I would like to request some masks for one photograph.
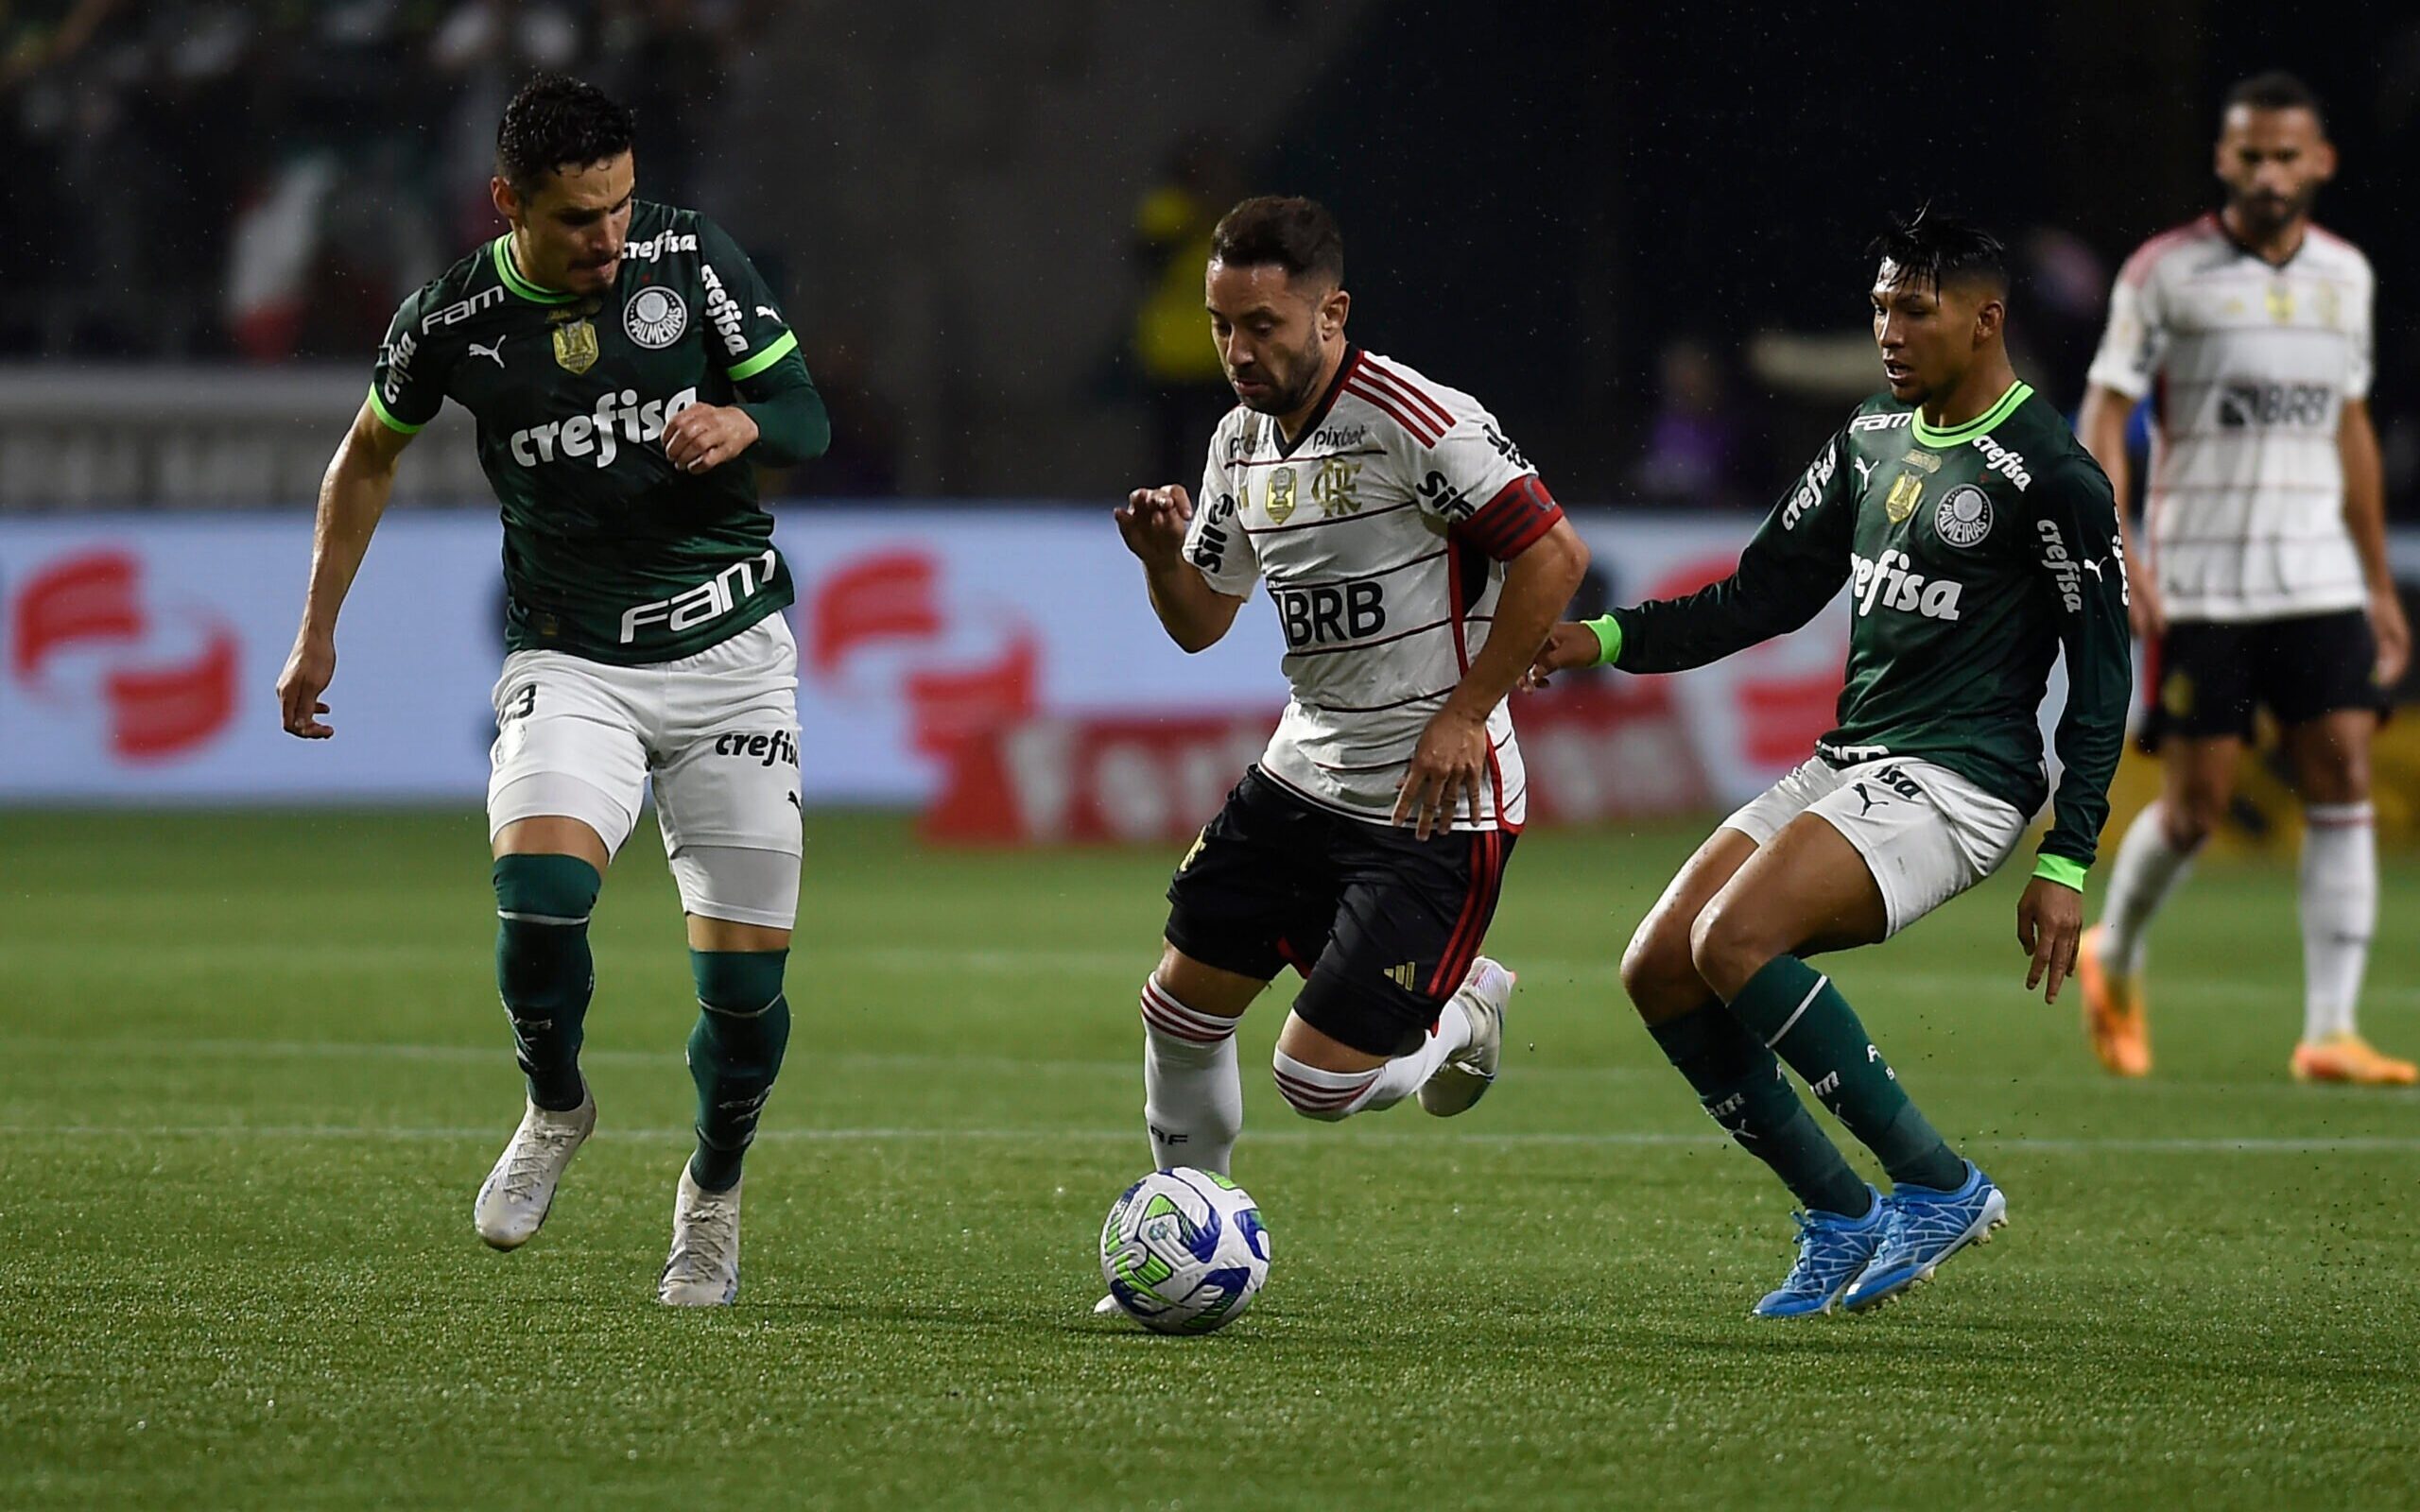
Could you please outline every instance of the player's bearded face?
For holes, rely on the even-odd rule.
[[[1226,376],[1239,402],[1256,412],[1284,416],[1294,414],[1312,404],[1330,342],[1341,339],[1341,293],[1318,284],[1290,278],[1281,266],[1263,265],[1237,266],[1211,262],[1204,287],[1214,337]]]
[[[2257,237],[2270,235],[2308,215],[2335,166],[2334,152],[2312,112],[2301,109],[2257,110],[2238,105],[2228,112],[2217,150],[2217,171],[2225,186],[2229,208],[2239,232]]]
[[[542,286],[583,294],[600,293],[614,283],[624,249],[633,205],[634,168],[631,155],[627,152],[598,163],[560,169],[526,198],[513,193],[509,185],[498,185],[498,206],[514,222],[516,256],[523,261],[522,274]]]

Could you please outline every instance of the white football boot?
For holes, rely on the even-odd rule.
[[[707,1193],[697,1185],[684,1160],[677,1191],[672,1245],[658,1287],[658,1300],[666,1305],[689,1307],[727,1306],[734,1302],[739,1286],[740,1182],[722,1193]]]
[[[1496,1077],[1502,1046],[1506,1005],[1517,976],[1492,958],[1478,955],[1454,997],[1462,1005],[1471,1026],[1471,1041],[1442,1063],[1417,1091],[1420,1106],[1432,1116],[1450,1117],[1465,1111],[1482,1097]]]
[[[513,1250],[532,1237],[545,1221],[561,1177],[579,1147],[595,1128],[596,1112],[593,1095],[584,1087],[581,1104],[573,1110],[555,1112],[527,1103],[525,1116],[479,1190],[475,1204],[475,1227],[481,1240],[498,1250]]]

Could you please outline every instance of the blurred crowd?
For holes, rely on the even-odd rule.
[[[0,0],[0,215],[14,233],[0,240],[0,274],[12,293],[0,315],[0,357],[354,358],[377,340],[398,300],[497,227],[487,193],[495,122],[512,88],[538,67],[579,71],[635,106],[648,131],[649,193],[678,199],[697,169],[700,141],[713,132],[721,75],[768,0],[287,0],[238,5],[204,0]]]

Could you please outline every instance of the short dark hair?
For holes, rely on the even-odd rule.
[[[1232,266],[1281,266],[1291,278],[1308,273],[1341,285],[1344,265],[1341,233],[1332,214],[1317,201],[1298,197],[1261,196],[1242,200],[1222,216],[1212,232],[1211,259]]]
[[[507,106],[498,130],[497,173],[520,194],[527,195],[541,188],[546,177],[566,168],[581,168],[611,160],[632,148],[635,117],[630,110],[587,82],[556,74],[539,74],[525,84]]]
[[[1906,216],[1893,216],[1891,228],[1868,245],[1867,256],[1877,261],[1886,259],[1895,267],[1898,285],[1927,284],[1937,290],[1949,283],[1982,282],[2005,297],[2010,287],[2006,247],[1995,234],[1955,214],[1927,205]]]
[[[2324,129],[2325,116],[2319,95],[2299,77],[2283,70],[2270,70],[2240,80],[2229,89],[2222,102],[2222,115],[2238,106],[2264,111],[2303,109],[2309,112]]]

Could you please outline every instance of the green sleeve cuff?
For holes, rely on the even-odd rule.
[[[798,342],[794,333],[786,329],[773,342],[761,351],[727,369],[727,376],[735,383],[744,382],[769,369],[784,356],[797,349]]]
[[[1597,665],[1610,665],[1616,662],[1621,649],[1623,634],[1619,622],[1613,614],[1609,613],[1597,619],[1582,622],[1596,636],[1599,648]]]
[[[376,417],[389,428],[406,436],[417,434],[424,427],[424,423],[413,423],[403,421],[392,414],[382,400],[376,385],[372,384],[368,392],[369,404]]]
[[[2087,869],[2083,865],[2069,858],[2048,854],[2043,854],[2038,857],[2033,875],[2068,887],[2081,893],[2083,889]]]

